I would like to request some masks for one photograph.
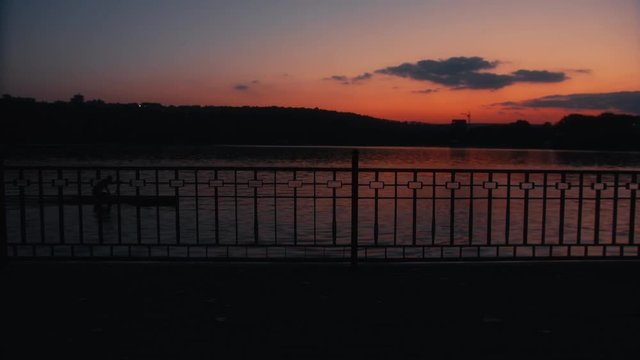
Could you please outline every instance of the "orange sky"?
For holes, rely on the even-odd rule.
[[[524,118],[532,122],[556,121],[568,112],[625,111],[621,108],[601,109],[526,108],[514,109],[494,104],[521,101],[559,94],[604,93],[640,90],[640,2],[636,0],[539,0],[535,1],[473,0],[328,0],[323,2],[302,0],[238,0],[231,4],[199,0],[171,1],[165,0],[132,2],[70,1],[54,6],[47,1],[25,0],[4,3],[3,60],[0,87],[1,92],[47,100],[66,99],[79,92],[90,98],[124,102],[160,102],[166,104],[301,106],[353,112],[391,119],[446,122],[469,110],[476,122],[501,122]],[[557,82],[519,82],[495,89],[458,89],[433,82],[375,73],[379,69],[425,60],[445,60],[453,57],[477,57],[500,63],[493,68],[480,71],[506,75],[521,69],[565,73],[566,80]],[[348,85],[325,79],[337,75],[352,78],[367,72],[374,75],[371,79]],[[427,89],[434,90],[427,94],[416,92]]]

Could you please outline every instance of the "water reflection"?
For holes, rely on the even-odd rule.
[[[88,165],[154,165],[171,166],[188,165],[211,166],[295,166],[340,167],[351,166],[351,147],[255,147],[239,146],[149,147],[113,146],[91,147],[74,146],[72,147],[52,147],[32,148],[15,152],[8,157],[7,164]],[[602,152],[580,151],[443,148],[404,147],[360,147],[360,154],[361,165],[365,167],[472,168],[561,169],[595,168],[602,169],[640,169],[640,153],[628,152]]]
[[[144,148],[47,148],[46,152],[14,154],[8,164],[169,166],[176,165],[227,166],[252,166],[343,167],[345,172],[279,171],[178,170],[124,170],[102,169],[99,175],[96,169],[43,170],[41,175],[36,169],[7,172],[9,202],[7,209],[9,240],[12,244],[57,244],[64,239],[66,244],[175,244],[178,238],[184,244],[271,244],[349,245],[350,241],[351,211],[350,172],[352,148],[340,147],[209,147]],[[640,154],[573,151],[361,147],[359,231],[362,245],[426,245],[434,248],[411,249],[418,256],[438,255],[458,251],[480,252],[480,248],[465,250],[464,246],[492,245],[491,251],[539,251],[525,247],[500,249],[494,245],[538,245],[542,251],[558,251],[558,245],[588,245],[565,250],[599,253],[628,251],[617,245],[632,244],[639,236],[640,212],[636,210],[635,175],[569,174],[456,172],[381,171],[376,175],[365,168],[548,169],[591,169],[640,170]],[[89,193],[95,180],[110,175],[120,180],[119,195],[136,201],[107,207],[73,202],[74,197]],[[166,197],[175,201],[152,206],[139,202],[138,195],[149,198]],[[177,177],[185,183],[178,189],[181,198],[176,200],[171,181]],[[20,189],[14,179],[28,180],[22,189],[27,200],[18,200]],[[55,181],[67,179],[60,195]],[[559,191],[558,183],[570,183],[565,192]],[[492,182],[501,185],[492,190],[485,185]],[[596,194],[594,184],[602,185],[602,190]],[[373,188],[370,182],[381,182],[382,186]],[[457,182],[455,190],[446,187]],[[411,182],[421,185],[412,189]],[[60,207],[59,196],[65,199]]]

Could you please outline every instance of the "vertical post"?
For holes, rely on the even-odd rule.
[[[558,241],[559,245],[564,245],[564,237],[565,205],[565,191],[566,177],[566,173],[561,173],[561,182],[563,187],[559,188],[560,190],[560,198],[559,221],[559,230]],[[567,256],[570,256],[570,251],[568,250]],[[558,190],[558,183],[555,185]]]
[[[629,229],[629,244],[635,244],[635,229],[636,207],[636,192],[638,191],[631,187],[632,184],[637,183],[638,179],[637,174],[634,174],[632,179],[629,184],[629,188],[631,193],[630,198],[630,206]]]
[[[199,207],[200,209],[199,202],[199,182],[198,169],[194,170],[194,186],[195,214],[195,226],[196,240],[196,244],[200,244],[200,224]]]
[[[180,200],[179,187],[175,185],[174,190],[174,196],[176,200],[175,221],[176,242],[176,246],[181,244],[181,239],[180,216]],[[175,168],[174,173],[174,179],[177,181],[179,178],[179,170]]]
[[[601,214],[601,189],[597,187],[595,198],[595,208],[594,231],[594,241],[596,245],[600,245],[600,236]],[[596,177],[596,183],[599,184],[602,182],[602,176],[599,172]]]
[[[529,211],[529,187],[524,190],[524,203],[523,226],[523,241],[524,245],[528,245]],[[529,184],[530,176],[529,172],[526,172],[524,182]]]
[[[358,260],[358,202],[359,196],[358,197],[359,184],[359,154],[358,150],[354,149],[352,155],[352,193],[351,206],[352,204],[351,219],[351,267],[356,267]]]
[[[298,211],[297,213],[298,205],[298,196],[297,187],[294,187],[293,192],[293,207],[294,237],[294,245],[297,245],[298,241]],[[333,214],[334,218],[333,225],[333,234],[334,244],[336,240],[335,232],[336,234],[336,228],[335,223],[336,225],[335,216],[336,213],[335,208],[335,189],[333,189],[333,195],[334,209]],[[297,171],[293,170],[293,180],[297,182]],[[335,171],[334,173],[334,181],[335,179]]]
[[[64,224],[65,226],[64,207],[64,200],[63,202],[64,194],[63,185],[58,183],[58,195],[57,199],[59,216],[58,217],[59,239],[58,245],[65,245],[65,231]],[[58,169],[57,173],[57,177],[58,181],[63,181],[63,173],[62,169]],[[100,230],[100,241],[102,244],[102,230]],[[99,220],[99,224],[102,225],[102,218],[100,215]]]
[[[0,264],[5,264],[8,260],[8,241],[7,236],[6,215],[5,186],[4,159],[0,157]]]
[[[379,190],[377,186],[374,191],[374,245],[378,246],[379,232]],[[375,181],[378,182],[379,180],[379,173],[377,170],[375,173]]]
[[[257,245],[259,242],[259,222],[258,211],[259,213],[258,206],[258,186],[254,186],[253,197],[253,204],[254,206],[253,213],[254,243]],[[258,179],[257,173],[258,174],[257,170],[254,170],[253,177],[256,182]]]

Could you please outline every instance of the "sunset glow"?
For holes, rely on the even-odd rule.
[[[111,102],[155,102],[173,104],[315,107],[364,114],[387,119],[446,122],[468,111],[476,122],[508,122],[523,118],[533,123],[554,122],[570,112],[595,113],[606,111],[639,113],[640,81],[640,2],[633,0],[566,0],[509,1],[437,0],[422,1],[342,0],[312,1],[303,0],[181,1],[56,1],[18,0],[2,2],[2,58],[0,92],[18,96],[28,96],[46,100],[65,100],[77,93]],[[574,94],[594,94],[594,106],[585,106]],[[553,95],[569,95],[552,104],[539,99]],[[455,59],[462,59],[458,67],[451,67]]]

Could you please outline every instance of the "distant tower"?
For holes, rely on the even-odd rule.
[[[471,123],[471,113],[469,112],[465,112],[467,113],[461,113],[461,115],[464,115],[467,119],[467,125],[470,125]]]

